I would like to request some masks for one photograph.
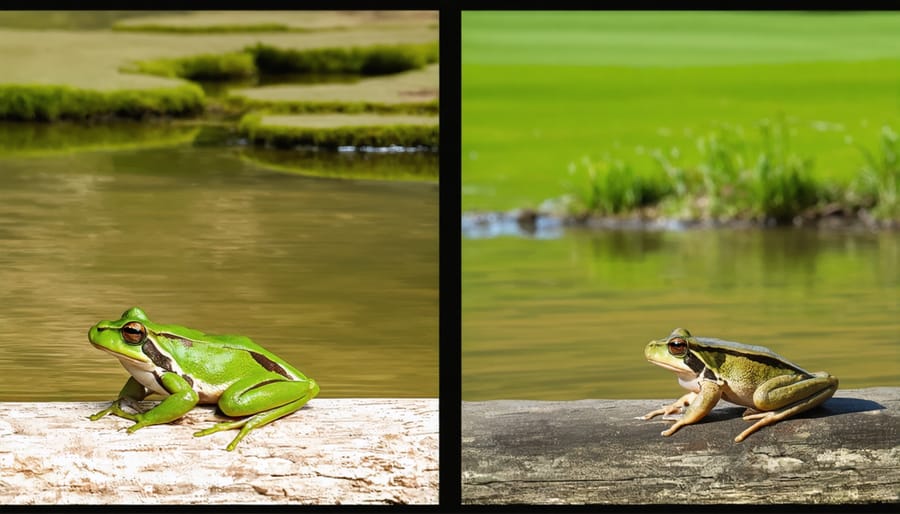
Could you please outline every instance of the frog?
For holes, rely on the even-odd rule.
[[[690,392],[669,405],[641,416],[644,420],[660,415],[684,413],[672,426],[661,432],[661,436],[670,436],[686,425],[696,423],[707,415],[721,398],[748,409],[741,415],[745,421],[757,421],[734,438],[734,442],[740,442],[759,429],[819,406],[831,397],[838,388],[839,379],[824,371],[811,373],[765,347],[705,337],[693,337],[687,329],[676,328],[667,338],[649,341],[644,350],[645,358],[650,362],[675,373],[681,386]]]
[[[116,357],[131,376],[110,406],[90,416],[92,422],[111,414],[136,422],[127,429],[129,435],[144,427],[177,421],[198,404],[215,404],[227,417],[244,418],[221,423],[194,433],[195,438],[226,430],[241,429],[225,449],[232,452],[250,431],[297,411],[318,394],[319,385],[282,359],[243,335],[213,335],[181,326],[153,323],[141,308],[135,306],[125,311],[118,320],[99,322],[88,330],[88,339],[93,346]],[[155,392],[165,397],[159,404],[143,412],[131,413],[122,409],[122,402],[134,404]]]

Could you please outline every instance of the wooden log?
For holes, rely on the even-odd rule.
[[[745,408],[722,402],[702,422],[684,427],[668,438],[659,435],[672,421],[634,419],[673,400],[494,401],[462,403],[462,503],[600,504],[819,503],[897,502],[900,497],[900,388],[874,388],[856,390],[841,390],[819,408],[760,430],[738,444],[732,439],[749,425],[739,417]]]
[[[195,439],[193,432],[226,420],[211,406],[197,407],[175,424],[148,426],[128,435],[125,431],[133,422],[110,415],[92,423],[87,416],[108,406],[110,402],[0,403],[0,504],[200,503],[204,504],[271,503],[328,504],[377,504],[438,503],[438,399],[314,399],[301,410],[252,432],[230,453],[224,447],[237,435],[236,429]],[[157,402],[141,402],[144,409]]]

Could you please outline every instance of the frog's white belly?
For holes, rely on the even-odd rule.
[[[133,378],[145,387],[153,392],[166,396],[171,394],[159,384],[154,373],[155,368],[151,363],[148,368],[146,363],[139,363],[129,359],[124,358],[120,358],[120,362]]]
[[[141,384],[152,392],[168,397],[171,393],[164,388],[156,379],[156,367],[150,363],[141,363],[125,358],[120,358],[120,361],[125,369]],[[220,398],[222,394],[227,388],[227,383],[217,387],[197,379],[191,379],[192,383],[192,387],[198,394],[200,404],[216,404]]]

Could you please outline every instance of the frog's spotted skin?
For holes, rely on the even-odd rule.
[[[666,339],[650,341],[643,352],[647,360],[677,374],[679,383],[690,392],[669,406],[647,413],[642,419],[648,419],[661,414],[666,415],[683,411],[681,419],[660,434],[670,436],[683,426],[697,422],[710,412],[720,398],[748,408],[743,417],[747,420],[759,420],[735,438],[737,443],[759,429],[820,405],[835,393],[839,380],[825,372],[811,373],[766,348],[710,338],[694,337],[685,329],[677,328]]]
[[[226,449],[231,450],[252,430],[298,410],[318,393],[319,386],[285,361],[243,336],[212,335],[177,325],[154,324],[140,308],[135,307],[124,312],[119,320],[99,322],[89,330],[88,338],[94,346],[116,356],[131,376],[111,406],[90,417],[95,421],[110,413],[137,422],[128,429],[129,434],[145,426],[171,422],[181,417],[197,404],[217,404],[225,415],[236,417],[250,416],[243,419],[219,424],[193,434],[199,436],[235,428],[242,428]],[[159,405],[143,413],[131,414],[121,409],[120,403],[125,399],[142,400],[153,391],[166,397]]]

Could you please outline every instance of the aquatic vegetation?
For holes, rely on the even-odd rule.
[[[237,108],[258,109],[280,113],[343,112],[348,113],[360,112],[436,114],[438,110],[439,65],[433,64],[420,69],[384,76],[362,79],[352,83],[333,83],[265,86],[230,91],[226,98],[226,102]]]
[[[194,84],[185,84],[170,88],[100,91],[82,89],[66,86],[44,85],[0,85],[0,119],[20,121],[53,121],[61,119],[82,120],[104,117],[141,118],[148,116],[191,116],[203,111],[204,96],[202,89]]]
[[[436,148],[439,143],[438,117],[399,115],[378,115],[372,114],[358,115],[336,114],[283,116],[252,113],[243,116],[237,130],[254,144],[277,148],[292,148],[302,145],[307,145],[325,148],[336,148],[342,146],[356,146],[388,147],[393,145],[405,147],[422,146]]]
[[[858,179],[854,185],[855,197],[861,199],[864,204],[874,206],[873,213],[876,217],[900,219],[900,137],[890,126],[886,125],[881,128],[879,149],[875,152],[871,152],[863,146],[858,146],[865,159],[865,164]]]
[[[579,180],[574,190],[577,205],[590,213],[609,214],[618,214],[632,211],[641,207],[658,203],[671,190],[671,186],[661,175],[655,174],[646,175],[634,172],[629,164],[621,160],[608,157],[595,162],[587,158],[582,159],[580,166],[571,163],[569,171],[570,175],[577,175],[580,169],[583,180]]]
[[[848,185],[822,179],[814,174],[814,158],[794,152],[790,144],[791,126],[781,117],[775,120],[761,120],[758,125],[759,139],[749,137],[742,128],[723,125],[695,139],[700,157],[688,163],[679,148],[674,146],[667,151],[657,148],[650,152],[658,167],[659,174],[638,168],[624,159],[607,157],[596,162],[586,159],[580,164],[585,179],[574,189],[575,205],[584,214],[618,214],[636,211],[643,207],[658,205],[661,212],[679,219],[731,220],[745,219],[782,224],[792,223],[799,217],[818,217],[824,211],[841,211],[847,214],[867,208],[876,219],[900,219],[900,139],[890,126],[881,127],[878,151],[873,152],[857,144],[866,161],[857,178]],[[570,163],[569,174],[574,176],[578,168]]]
[[[438,58],[438,42],[422,44],[410,43],[404,44],[360,46],[329,48],[297,49],[281,48],[261,43],[245,49],[253,55],[257,68],[266,73],[349,73],[367,75],[379,75],[396,73],[408,70],[421,68],[427,64],[437,62]]]
[[[123,71],[135,72],[174,78],[182,78],[192,80],[231,80],[254,76],[258,73],[252,54],[245,52],[230,52],[222,54],[204,54],[181,58],[169,59],[158,59],[138,62],[123,68]]]

